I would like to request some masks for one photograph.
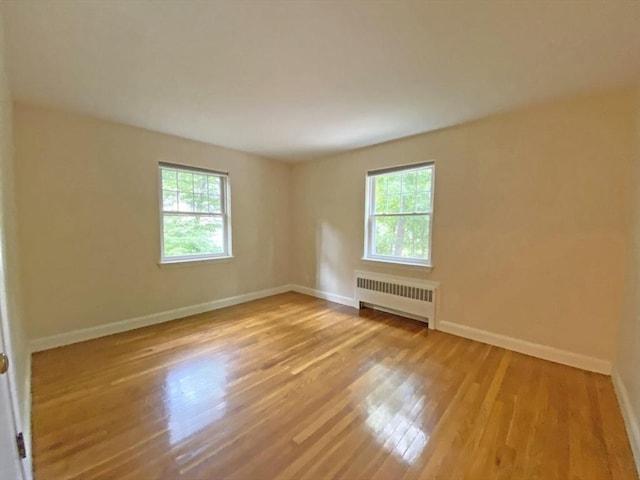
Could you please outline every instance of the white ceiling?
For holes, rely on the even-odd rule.
[[[300,160],[445,127],[498,112],[567,95],[599,90],[637,82],[640,68],[640,2],[634,0],[498,1],[258,1],[38,0],[32,1],[2,0],[12,91],[18,100],[64,108],[128,124],[287,160]]]

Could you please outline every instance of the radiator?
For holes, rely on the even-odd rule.
[[[439,283],[420,279],[407,278],[361,271],[356,271],[356,300],[360,308],[367,306],[377,307],[415,319],[428,322],[430,329],[436,329],[436,302]]]

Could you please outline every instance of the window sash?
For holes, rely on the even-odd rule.
[[[431,211],[420,212],[404,213],[371,213],[370,216],[373,217],[397,217],[418,216],[422,216],[431,215],[433,211],[429,210]]]
[[[182,169],[172,166],[164,166],[161,162],[160,167],[160,174],[161,206],[163,213],[205,214],[209,213],[226,214],[226,193],[228,182],[228,174],[205,170],[192,167],[186,167]],[[197,193],[194,185],[192,184],[191,193],[180,191],[178,176],[181,173],[205,175],[207,179],[207,193],[203,194],[199,192]],[[210,212],[208,207],[204,210],[196,209],[194,203],[195,197],[204,195],[208,200],[218,197],[220,201],[220,207],[219,211]],[[176,184],[175,189],[165,189],[163,173],[168,172],[176,172]],[[172,210],[166,209],[164,203],[165,193],[176,194],[175,205],[178,210]],[[180,203],[181,195],[191,195],[191,210],[180,210]],[[219,192],[215,194],[210,193],[209,177],[218,179],[219,185]]]
[[[371,215],[369,221],[369,238],[367,258],[394,261],[398,263],[412,263],[430,265],[431,257],[431,243],[432,221],[432,213],[420,213],[422,214],[392,215]],[[427,217],[427,222],[426,227],[428,231],[425,248],[427,252],[427,257],[387,255],[375,253],[376,245],[376,218],[399,217],[397,216],[410,217]]]
[[[426,163],[418,164],[407,167],[397,167],[369,172],[367,178],[367,186],[369,191],[368,206],[368,215],[401,215],[420,214],[433,213],[434,182],[435,178],[435,173],[434,162],[428,162]],[[429,207],[423,210],[403,213],[402,212],[394,213],[376,213],[376,204],[375,200],[376,186],[376,179],[382,176],[386,176],[395,173],[405,173],[414,172],[421,170],[430,170],[432,179],[430,189],[423,192],[429,194]],[[408,193],[401,190],[401,193],[387,194],[386,197],[397,196],[406,196]],[[414,192],[417,196],[418,191]]]
[[[176,212],[178,213],[168,212],[163,212],[162,219],[162,253],[163,259],[171,261],[189,259],[198,259],[224,257],[229,256],[228,245],[228,236],[226,215],[222,214],[207,214]],[[212,218],[220,218],[222,221],[222,236],[223,240],[222,244],[223,248],[223,252],[216,252],[200,253],[177,255],[167,255],[164,249],[165,237],[164,239],[165,225],[165,218],[168,216],[182,216]]]

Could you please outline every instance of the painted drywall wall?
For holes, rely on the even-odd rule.
[[[10,357],[13,402],[17,405],[18,428],[28,435],[30,430],[29,425],[29,380],[30,356],[24,324],[24,319],[21,308],[19,254],[14,176],[14,153],[12,137],[12,107],[11,94],[6,72],[3,40],[2,19],[0,15],[0,307],[5,333],[9,342],[3,349]]]
[[[22,249],[25,310],[30,338],[35,339],[275,287],[288,283],[290,168],[284,164],[252,155],[83,116],[21,104],[14,104],[14,119],[20,240]],[[160,248],[158,165],[160,161],[205,167],[229,172],[230,178],[234,259],[159,266]]]
[[[489,118],[450,129],[420,135],[295,166],[293,172],[293,283],[348,297],[354,296],[354,271],[359,269],[442,281],[438,315],[440,319],[608,361],[613,359],[622,301],[624,277],[627,259],[630,179],[632,139],[633,93],[630,89],[571,99]],[[435,202],[432,273],[413,267],[393,267],[361,260],[363,253],[365,191],[365,174],[370,169],[424,161],[436,160]]]
[[[631,192],[631,251],[627,273],[627,283],[623,314],[618,335],[618,342],[614,366],[614,381],[624,415],[637,466],[640,473],[640,84],[637,90],[635,127],[636,141],[636,148],[633,172],[633,182]]]

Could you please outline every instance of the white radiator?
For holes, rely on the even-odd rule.
[[[384,309],[400,314],[406,313],[409,317],[428,322],[430,329],[436,329],[436,302],[439,283],[431,281],[387,275],[360,271],[356,271],[356,300],[360,308],[367,305]]]

